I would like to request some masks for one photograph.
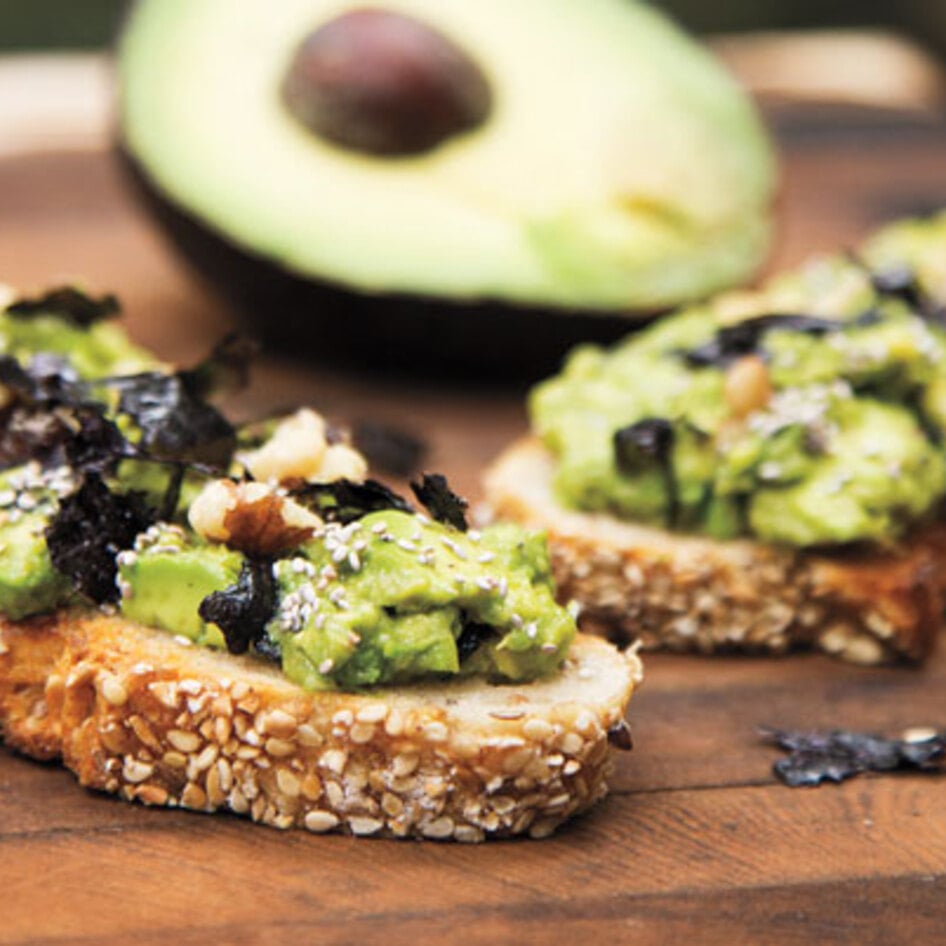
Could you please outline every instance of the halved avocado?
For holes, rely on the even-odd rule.
[[[125,154],[191,257],[251,312],[264,334],[324,352],[328,335],[365,353],[368,345],[388,354],[394,344],[415,361],[522,362],[524,338],[533,358],[579,338],[626,329],[628,315],[654,312],[743,280],[757,268],[767,248],[774,169],[770,146],[750,102],[708,54],[652,9],[634,0],[389,0],[369,8],[338,0],[139,0],[129,19],[120,47],[121,123]]]

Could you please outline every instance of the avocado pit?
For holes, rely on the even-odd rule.
[[[318,27],[301,42],[292,59],[281,88],[282,100],[294,118],[319,137],[348,149],[376,156],[408,156],[428,152],[454,136],[468,132],[483,124],[491,111],[492,93],[484,74],[469,55],[444,34],[411,16],[375,8],[363,8],[346,13]]]

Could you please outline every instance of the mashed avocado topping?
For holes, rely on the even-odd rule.
[[[222,346],[198,368],[174,373],[128,342],[120,328],[94,320],[82,325],[65,313],[32,303],[0,314],[0,379],[5,395],[0,420],[0,612],[14,620],[66,606],[118,609],[130,621],[172,632],[200,644],[278,661],[288,678],[309,689],[349,688],[476,673],[495,681],[524,681],[547,675],[559,669],[576,631],[574,616],[556,603],[545,539],[512,524],[467,531],[463,503],[439,476],[427,476],[414,490],[432,516],[417,513],[407,501],[366,477],[365,460],[312,410],[269,424],[262,442],[235,429],[207,402],[215,379],[234,372],[234,347]],[[66,298],[85,312],[91,300],[66,291],[48,299]]]
[[[799,547],[894,539],[915,523],[936,513],[946,488],[946,215],[890,226],[866,245],[860,254],[819,260],[757,292],[730,294],[685,310],[628,339],[609,351],[586,345],[571,354],[561,374],[535,387],[529,400],[533,427],[555,457],[554,491],[564,506],[608,513],[643,523],[728,538],[746,535]]]
[[[492,526],[481,532],[461,532],[422,516],[386,509],[346,525],[329,524],[292,556],[277,563],[276,572],[281,594],[278,612],[267,630],[280,647],[286,674],[309,689],[328,685],[357,686],[405,680],[428,675],[480,674],[494,679],[525,680],[548,675],[557,669],[576,631],[573,616],[555,604],[549,559],[544,538],[509,525]]]

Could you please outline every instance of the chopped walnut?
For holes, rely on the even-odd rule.
[[[724,383],[724,398],[735,418],[743,418],[767,405],[772,398],[773,390],[767,367],[761,358],[756,355],[748,355],[737,360],[728,368]]]
[[[281,495],[268,485],[256,482],[236,483],[229,480],[216,480],[207,485],[192,504],[189,513],[189,521],[196,532],[208,540],[225,544],[232,548],[248,553],[260,555],[271,555],[296,547],[308,539],[323,523],[319,517],[287,497]]]
[[[325,420],[312,409],[305,408],[281,421],[268,441],[258,449],[242,455],[240,459],[256,480],[287,484],[292,481],[327,482],[339,479],[363,481],[367,474],[367,463],[361,453],[344,443],[328,445]]]
[[[337,444],[328,447],[326,451],[321,465],[317,473],[309,478],[309,482],[331,482],[342,479],[358,482],[363,482],[367,476],[368,468],[367,462],[362,454],[353,448],[345,444]]]

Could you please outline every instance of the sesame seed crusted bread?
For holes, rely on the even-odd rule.
[[[800,647],[816,648],[853,662],[875,664],[900,659],[920,661],[929,654],[941,626],[946,578],[942,564],[946,550],[946,525],[929,526],[899,546],[858,553],[805,552],[749,540],[723,541],[677,534],[620,520],[612,516],[567,510],[555,500],[551,487],[554,460],[537,439],[526,438],[512,445],[493,465],[484,479],[489,515],[547,531],[560,597],[579,601],[583,607],[582,628],[622,642],[639,639],[645,647],[698,652],[739,651],[778,654]]]
[[[609,743],[630,747],[624,711],[642,670],[633,649],[622,654],[600,639],[579,635],[560,675],[527,684],[492,686],[476,679],[359,692],[306,692],[264,661],[221,653],[98,612],[64,612],[17,622],[0,619],[0,721],[7,744],[37,759],[61,758],[83,785],[151,805],[178,806],[201,811],[228,810],[278,828],[303,827],[316,833],[334,830],[360,835],[474,841],[514,835],[545,836],[604,796],[610,763]]]

